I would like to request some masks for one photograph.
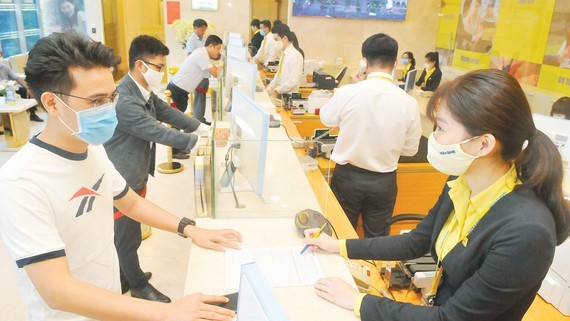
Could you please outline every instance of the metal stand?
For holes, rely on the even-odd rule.
[[[169,146],[167,149],[167,162],[159,164],[157,167],[158,171],[164,174],[171,174],[178,173],[184,170],[184,165],[178,162],[173,162],[172,159],[172,147]],[[171,94],[170,90],[165,90],[165,93],[167,100],[168,105],[171,105]],[[167,126],[170,130],[171,126],[172,125],[168,124]]]

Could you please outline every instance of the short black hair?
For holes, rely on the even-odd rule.
[[[206,40],[205,43],[205,45],[206,47],[212,44],[215,46],[222,44],[223,42],[221,38],[215,35],[209,35]]]
[[[120,58],[113,54],[113,49],[107,47],[100,42],[93,41],[76,31],[71,29],[61,33],[53,33],[46,37],[39,39],[32,49],[30,50],[27,63],[25,67],[25,72],[27,85],[41,107],[41,97],[44,92],[59,92],[68,93],[73,89],[75,84],[70,72],[70,68],[77,67],[88,69],[99,67],[109,68],[114,67],[120,62]]]
[[[133,71],[136,60],[144,60],[159,55],[167,56],[169,53],[169,49],[158,39],[154,37],[147,35],[140,35],[134,39],[131,43],[129,51],[129,69]]]
[[[203,26],[208,27],[208,25],[206,21],[202,19],[195,19],[193,22],[193,27],[196,28],[205,27]]]
[[[284,24],[277,24],[276,26],[275,24],[272,30],[272,33],[277,35],[282,38],[285,36],[290,40],[291,36],[290,37],[291,31],[288,25]]]
[[[394,65],[398,54],[398,44],[396,40],[385,34],[381,33],[370,36],[367,40],[365,40],[362,46],[362,56],[373,66],[385,67]]]
[[[265,27],[269,28],[271,30],[272,25],[270,21],[268,20],[264,20],[260,22],[260,26],[263,25]]]
[[[554,103],[552,107],[551,116],[553,116],[553,114],[560,114],[564,115],[566,120],[570,119],[570,97],[561,97]]]
[[[250,26],[253,26],[258,28],[259,30],[260,26],[260,20],[258,19],[253,19],[250,24]]]
[[[276,26],[282,24],[282,21],[280,20],[274,20],[273,25]]]

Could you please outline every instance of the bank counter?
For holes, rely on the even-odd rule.
[[[307,155],[294,117],[284,110],[275,107],[265,90],[255,93],[255,100],[261,109],[281,121],[282,127],[268,128],[266,133],[261,133],[263,139],[251,139],[259,133],[249,133],[233,128],[228,138],[228,131],[233,124],[226,110],[227,98],[219,85],[212,95],[212,110],[215,118],[211,135],[200,140],[195,165],[195,188],[194,192],[198,225],[205,228],[232,228],[241,232],[245,240],[241,245],[243,249],[252,248],[303,246],[303,237],[294,224],[295,214],[307,208],[323,213],[333,226],[338,238],[357,238],[358,234],[349,222],[330,188],[326,178],[334,169],[334,163],[326,159],[318,159],[316,165],[305,163]],[[398,164],[398,185],[399,191],[394,215],[409,213],[425,214],[436,201],[447,177],[435,171],[427,162],[413,163]],[[352,311],[341,308],[317,296],[311,286],[275,287],[274,291],[292,320],[358,320]],[[337,255],[317,252],[317,257],[326,277],[339,277],[356,287],[352,274],[356,276],[363,268],[371,271],[369,293],[375,295],[388,295],[399,301],[420,304],[420,296],[414,292],[387,288],[378,271],[389,262],[366,262],[359,260],[345,260]],[[191,246],[185,290],[185,294],[196,292],[226,294],[237,290],[226,288],[225,254]],[[538,296],[523,320],[569,320]],[[422,126],[426,137],[431,131],[431,124],[425,115],[425,107],[429,97],[417,97],[422,111]],[[392,230],[392,234],[398,234],[400,229],[414,228],[410,225],[404,225]],[[259,76],[256,85],[263,87]],[[314,121],[319,121],[317,116],[312,116]]]

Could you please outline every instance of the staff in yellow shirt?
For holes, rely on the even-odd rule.
[[[413,53],[408,51],[403,53],[401,59],[403,67],[403,71],[402,78],[398,80],[400,81],[406,81],[406,76],[408,72],[415,69],[416,62]]]
[[[438,88],[441,81],[442,75],[439,64],[439,54],[436,52],[428,52],[425,56],[424,70],[421,75],[419,80],[416,82],[416,86],[418,86],[424,91],[434,91]]]
[[[420,224],[408,234],[392,236],[337,241],[324,233],[314,240],[315,229],[306,231],[306,243],[329,252],[336,252],[349,259],[402,260],[418,258],[429,252],[438,263],[436,279],[426,300],[431,306],[417,306],[371,295],[359,294],[355,288],[338,278],[326,278],[316,281],[315,290],[318,295],[344,308],[351,309],[363,320],[451,320],[474,321],[520,321],[532,303],[553,260],[555,247],[563,243],[570,235],[570,207],[563,197],[562,186],[563,169],[561,157],[552,141],[535,127],[529,104],[521,87],[515,78],[502,71],[489,69],[471,72],[448,83],[435,92],[428,105],[427,114],[437,127],[428,139],[428,161],[438,170],[451,176],[437,202]]]

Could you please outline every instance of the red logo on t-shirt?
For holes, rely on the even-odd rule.
[[[102,182],[104,175],[104,173],[99,180],[94,184],[92,188],[81,187],[70,199],[69,201],[79,197],[83,197],[75,217],[78,217],[82,215],[91,211],[93,207],[93,204],[95,200],[95,196],[102,196],[96,192],[99,188]],[[85,208],[87,204],[87,209]]]

